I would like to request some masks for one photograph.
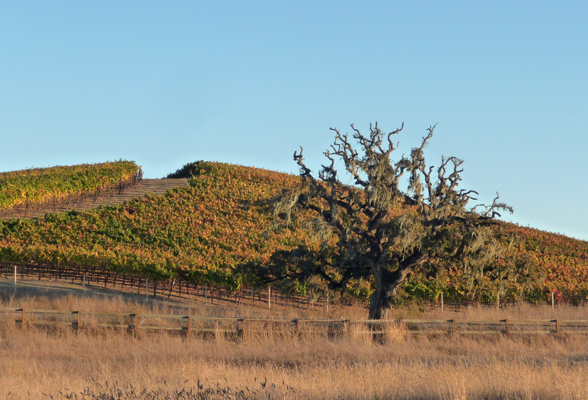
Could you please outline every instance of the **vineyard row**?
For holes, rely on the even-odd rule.
[[[112,197],[123,194],[141,184],[142,179],[136,174],[128,179],[122,179],[117,183],[103,188],[99,188],[91,192],[86,192],[60,197],[55,197],[49,201],[28,203],[23,204],[9,208],[4,208],[0,209],[0,219],[29,218],[49,213],[62,212],[85,206],[89,203],[94,204],[100,199]]]

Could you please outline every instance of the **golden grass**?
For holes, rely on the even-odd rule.
[[[317,340],[299,341],[273,341],[238,344],[221,340],[209,342],[195,340],[187,341],[165,335],[154,335],[137,340],[125,335],[112,332],[104,336],[76,335],[66,332],[54,335],[32,330],[22,332],[11,329],[2,331],[0,343],[0,399],[41,399],[44,393],[63,399],[59,393],[87,393],[103,399],[119,397],[98,397],[118,388],[129,392],[131,385],[137,392],[146,391],[142,397],[123,396],[119,398],[177,398],[172,393],[184,390],[203,393],[208,390],[208,396],[192,398],[224,398],[215,389],[247,394],[241,398],[334,398],[463,399],[588,399],[588,387],[585,381],[588,371],[588,342],[584,339],[555,340],[548,338],[532,342],[503,339],[491,342],[466,339],[409,340],[389,341],[383,346],[352,338],[336,341]]]
[[[83,332],[77,335],[66,329],[50,333],[32,329],[22,331],[11,324],[4,324],[0,329],[0,399],[46,399],[50,398],[107,399],[211,399],[215,398],[360,399],[588,399],[588,339],[584,337],[520,339],[496,338],[492,340],[441,337],[434,339],[405,337],[401,329],[394,324],[387,325],[382,343],[374,343],[361,327],[350,324],[346,337],[327,341],[328,332],[318,338],[293,336],[290,331],[270,330],[243,343],[228,342],[219,335],[213,341],[187,340],[165,334],[148,334],[135,339],[123,332],[108,331],[99,335]],[[20,296],[4,295],[0,307],[18,307],[99,312],[184,313],[186,308],[158,302],[129,301],[119,297],[109,299],[68,295],[43,297],[29,294]],[[460,313],[420,310],[416,308],[396,310],[393,317],[434,319],[462,318],[467,319],[538,318],[583,319],[588,317],[586,308],[561,307],[555,308],[520,305],[506,309],[482,308],[466,309]],[[346,318],[365,318],[365,309],[336,309]],[[254,314],[255,310],[240,309],[233,312]],[[304,317],[292,311],[292,317]]]

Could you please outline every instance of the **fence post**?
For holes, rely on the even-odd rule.
[[[237,336],[243,341],[241,342],[245,342],[247,338],[246,329],[247,324],[246,323],[246,319],[244,318],[239,320],[236,322],[241,322],[241,330],[239,331],[237,331]]]
[[[87,290],[86,289],[86,274],[84,271],[83,276],[83,291]]]
[[[456,320],[454,319],[451,320],[452,324],[452,335],[455,335],[456,333]]]
[[[327,319],[329,316],[329,294],[327,291],[326,298],[326,307]]]
[[[271,286],[269,286],[268,297],[268,309],[272,310],[271,309],[271,295],[272,289],[271,291]]]
[[[17,267],[15,264],[14,269],[14,285],[16,289],[17,283]]]
[[[556,337],[559,338],[560,334],[560,324],[559,319],[557,319],[555,320],[556,326]]]
[[[80,327],[81,323],[81,315],[79,311],[72,311],[72,315],[74,315],[74,319],[72,322],[71,326],[73,331],[75,332],[79,332]]]
[[[147,302],[148,300],[149,284],[149,279],[146,279],[146,290],[145,292],[146,296],[145,300],[146,299]]]
[[[187,339],[190,339],[192,336],[192,322],[191,313],[189,313],[188,318],[187,335]]]
[[[295,319],[294,321],[295,325],[295,333],[298,338],[300,337],[300,323],[299,319]]]
[[[553,290],[551,293],[551,300],[552,306],[552,310],[554,310],[555,302],[555,298]]]
[[[499,310],[500,306],[500,295],[501,294],[497,293],[497,307]]]
[[[139,331],[139,314],[135,313],[136,314],[132,314],[129,316],[133,317],[133,337],[136,338],[137,338],[139,334],[138,329]]]

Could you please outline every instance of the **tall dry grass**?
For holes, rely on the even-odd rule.
[[[407,338],[396,324],[389,324],[382,339],[377,344],[359,326],[349,325],[347,336],[329,341],[327,331],[320,337],[297,337],[290,331],[269,330],[251,338],[245,344],[228,341],[218,334],[214,340],[187,340],[165,334],[151,334],[135,339],[123,332],[106,331],[99,335],[82,332],[77,335],[67,329],[50,332],[32,329],[21,330],[13,324],[0,324],[0,399],[155,399],[271,398],[290,399],[588,399],[588,339],[584,337],[517,339],[499,337],[489,340],[465,338]],[[179,305],[126,299],[68,295],[41,296],[31,292],[18,296],[2,294],[0,307],[23,307],[31,309],[53,309],[98,312],[184,313],[186,309]],[[560,307],[555,308],[520,305],[507,309],[483,308],[466,309],[459,313],[437,310],[425,311],[413,307],[394,311],[394,318],[450,319],[456,317],[465,319],[540,318],[586,319],[588,315],[586,308]],[[365,317],[364,310],[348,310],[344,318]],[[292,317],[303,317],[293,311]]]
[[[165,335],[152,335],[138,340],[121,333],[111,332],[104,336],[76,335],[67,331],[51,334],[30,330],[3,329],[0,341],[0,399],[45,399],[44,393],[58,399],[77,393],[79,398],[114,399],[151,398],[155,399],[210,398],[375,399],[588,399],[588,341],[579,338],[562,341],[546,338],[532,342],[506,339],[500,339],[491,342],[467,339],[405,340],[388,340],[383,346],[360,338],[348,338],[336,341],[323,340],[257,341],[241,344],[219,340],[207,342],[198,340],[188,341]],[[181,397],[181,391],[192,392],[196,397]]]

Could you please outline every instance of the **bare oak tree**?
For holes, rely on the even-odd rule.
[[[415,269],[424,264],[456,263],[467,269],[482,270],[498,260],[504,251],[504,246],[496,240],[495,232],[490,225],[501,209],[512,213],[512,208],[498,201],[498,194],[491,205],[468,206],[478,192],[458,188],[463,161],[455,157],[442,158],[439,167],[425,165],[424,149],[433,136],[435,126],[429,127],[421,145],[395,161],[390,158],[398,146],[392,139],[403,130],[404,125],[387,135],[376,125],[370,125],[370,134],[364,135],[352,125],[354,143],[337,129],[330,128],[335,132],[335,142],[324,154],[329,161],[315,177],[304,161],[302,149],[294,154],[294,159],[300,167],[300,175],[304,183],[303,189],[283,196],[274,212],[289,224],[292,211],[309,209],[315,216],[313,228],[325,245],[317,247],[299,246],[296,250],[279,252],[273,257],[274,269],[270,272],[276,279],[299,279],[316,274],[326,281],[330,289],[345,289],[350,280],[373,277],[377,288],[370,298],[370,319],[381,319],[385,311],[392,306],[399,287]],[[341,161],[346,171],[354,180],[355,186],[341,184],[335,165],[336,160]]]

